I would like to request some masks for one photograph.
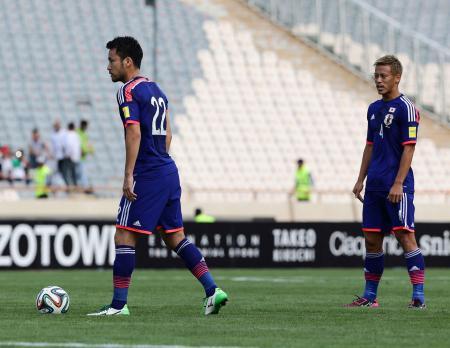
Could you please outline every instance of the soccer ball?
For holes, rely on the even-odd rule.
[[[67,312],[69,308],[70,300],[68,295],[66,291],[60,287],[56,286],[47,286],[40,291],[37,296],[36,301],[36,306],[37,310],[41,313],[48,314],[62,314]]]

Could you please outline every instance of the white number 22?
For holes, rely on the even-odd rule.
[[[157,99],[153,96],[151,99],[151,103],[155,108],[156,106],[156,111],[153,117],[152,126],[152,135],[166,135],[166,130],[164,127],[164,123],[166,116],[166,105],[163,98],[161,98],[161,97]],[[159,116],[159,112],[161,106],[163,108],[163,112],[161,118],[160,126],[158,129],[156,123]]]

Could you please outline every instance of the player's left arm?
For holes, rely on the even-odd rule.
[[[169,110],[167,110],[166,113],[166,152],[168,153],[170,148],[172,137],[172,135],[170,123],[170,117]]]
[[[123,187],[123,193],[128,200],[132,201],[136,200],[137,196],[133,191],[133,174],[135,165],[139,150],[141,138],[140,124],[129,124],[126,128],[125,144],[126,146],[126,154],[125,171]]]
[[[394,203],[399,203],[403,194],[403,184],[411,166],[417,140],[417,136],[420,117],[419,113],[412,103],[408,103],[408,107],[404,106],[399,115],[399,124],[401,137],[401,141],[403,146],[403,150],[398,171],[393,185],[390,190],[388,197],[388,200]]]
[[[135,165],[139,150],[141,138],[140,119],[140,110],[136,95],[133,93],[136,91],[132,91],[130,96],[120,105],[120,107],[124,116],[125,138],[126,157],[125,164],[125,169],[123,187],[123,195],[130,201],[136,201],[137,196],[133,191],[134,180],[133,175]]]
[[[410,169],[415,149],[415,144],[405,144],[403,150],[403,155],[402,153],[399,169],[393,185],[390,191],[387,199],[393,203],[399,203],[402,197],[403,193],[403,183]]]

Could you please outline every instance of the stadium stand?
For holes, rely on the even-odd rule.
[[[145,5],[145,1],[62,1],[43,0],[37,3],[28,0],[11,2],[2,0],[0,9],[2,40],[1,46],[0,65],[4,74],[4,83],[0,88],[3,103],[3,111],[0,120],[0,143],[9,145],[12,149],[25,147],[32,128],[38,127],[48,140],[53,120],[59,118],[66,127],[68,122],[86,118],[91,122],[89,133],[96,149],[95,159],[87,164],[95,185],[120,185],[124,156],[122,149],[122,129],[116,117],[115,93],[118,86],[112,84],[106,72],[106,42],[117,35],[131,35],[138,38],[146,52],[143,73],[153,75],[153,58],[154,24],[153,7]],[[190,81],[200,73],[195,52],[207,44],[201,28],[195,25],[206,17],[178,1],[159,1],[158,6],[158,74],[160,83],[170,97],[171,109],[174,114],[183,111],[182,97],[191,93],[192,89]]]
[[[179,115],[176,120],[182,140],[174,150],[177,155],[183,172],[191,173],[193,177],[186,176],[188,183],[196,188],[207,190],[236,190],[250,188],[263,192],[278,191],[288,191],[291,184],[292,165],[299,153],[308,154],[308,161],[315,176],[316,189],[324,191],[348,189],[359,167],[362,138],[365,132],[365,124],[360,120],[368,105],[364,99],[344,90],[335,90],[326,79],[315,79],[308,70],[294,69],[290,62],[278,59],[272,51],[258,52],[248,31],[235,32],[230,24],[225,22],[206,22],[204,26],[210,40],[211,51],[199,51],[206,78],[194,80],[196,95],[185,99],[187,115]],[[419,176],[432,178],[423,183],[423,189],[436,190],[442,182],[448,187],[450,182],[445,178],[449,164],[443,151],[442,156],[431,141],[424,141],[415,162]],[[269,194],[262,199],[276,199],[277,194]],[[435,166],[426,165],[435,158]],[[333,151],[334,147],[342,150]]]
[[[349,63],[366,78],[370,73],[372,61],[386,52],[395,52],[401,59],[406,67],[405,78],[405,91],[424,107],[438,114],[443,123],[450,124],[450,88],[447,82],[450,77],[450,52],[448,42],[449,23],[448,19],[449,3],[445,0],[420,1],[348,0],[330,2],[318,0],[282,1],[258,0],[248,0],[247,2],[266,13],[270,19],[289,29],[295,34],[313,41],[330,51],[344,63]]]
[[[450,37],[448,34],[450,31],[450,23],[447,16],[450,12],[450,3],[446,0],[412,1],[399,1],[377,0],[365,0],[372,6],[389,15],[409,29],[416,31],[438,42],[444,46],[450,47]]]
[[[158,2],[158,80],[169,97],[175,133],[171,151],[180,169],[186,201],[242,203],[249,202],[284,204],[293,185],[296,159],[303,156],[310,167],[314,179],[315,199],[324,202],[349,202],[351,189],[358,171],[365,134],[364,116],[369,101],[376,98],[372,87],[282,30],[268,32],[265,28],[272,25],[251,12],[242,2],[174,0]],[[0,65],[5,72],[5,82],[0,88],[4,103],[0,120],[0,141],[20,148],[34,126],[38,126],[43,134],[50,134],[52,120],[59,117],[64,123],[87,116],[92,123],[90,133],[97,151],[94,160],[89,163],[91,173],[95,173],[95,185],[114,187],[114,198],[120,189],[123,161],[123,131],[116,116],[115,89],[106,72],[105,43],[114,36],[126,34],[137,36],[146,52],[143,73],[153,76],[153,8],[142,1],[73,1],[57,1],[47,0],[37,3],[25,0],[11,2],[0,0],[1,31],[5,33],[1,46]],[[444,140],[436,142],[431,131],[434,124],[425,119],[422,134],[431,139],[421,139],[414,162],[418,185],[424,193],[419,200],[448,202],[450,185],[450,145],[447,130],[442,131]],[[336,17],[325,16],[324,28],[336,26]],[[208,14],[201,10],[208,5]]]

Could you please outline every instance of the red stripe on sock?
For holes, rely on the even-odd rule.
[[[423,270],[418,270],[420,271],[415,271],[409,272],[409,273],[411,284],[415,285],[418,284],[422,284],[424,283],[425,275]]]
[[[201,262],[200,262],[192,269],[192,273],[197,279],[209,271],[209,270],[205,262],[203,261]]]
[[[131,280],[131,277],[127,277],[115,276],[113,278],[113,283],[115,288],[128,288]]]
[[[415,285],[420,284],[424,284],[424,278],[418,279],[413,279],[412,277],[411,282],[411,284]]]
[[[370,281],[374,281],[379,282],[381,278],[381,274],[375,274],[367,272],[365,272],[365,280],[368,281],[366,280]]]

